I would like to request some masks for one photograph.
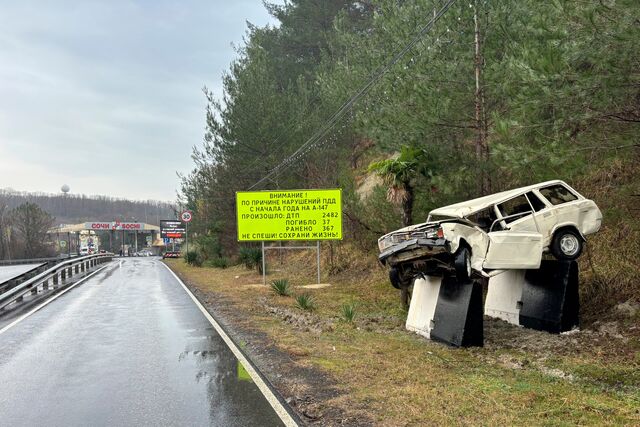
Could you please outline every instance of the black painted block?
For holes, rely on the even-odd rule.
[[[434,324],[430,334],[430,339],[458,347],[483,346],[483,310],[482,287],[478,282],[472,281],[460,283],[453,277],[445,277],[442,281],[433,319]]]
[[[554,333],[558,333],[570,330],[575,327],[579,326],[579,315],[578,264],[574,261],[543,260],[539,270],[528,270],[525,275],[525,283],[523,288],[522,305],[519,316],[519,324],[525,327]]]

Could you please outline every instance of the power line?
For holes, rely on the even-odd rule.
[[[448,0],[444,5],[407,45],[393,56],[390,61],[376,69],[369,80],[336,111],[314,134],[293,153],[276,166],[266,175],[248,189],[252,189],[274,176],[279,174],[304,155],[324,138],[329,131],[337,124],[358,100],[368,93],[373,86],[408,52],[430,31],[433,26],[448,10],[456,0]]]

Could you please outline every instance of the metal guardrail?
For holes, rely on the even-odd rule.
[[[60,281],[64,282],[75,274],[82,273],[99,264],[110,261],[115,255],[111,253],[86,256],[72,259],[60,263],[22,283],[8,290],[0,295],[0,309],[3,309],[11,303],[22,300],[23,296],[27,293],[31,292],[35,294],[40,286],[47,290],[50,279],[54,287],[58,285]]]

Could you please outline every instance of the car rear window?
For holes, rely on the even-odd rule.
[[[527,212],[531,212],[531,207],[527,199],[524,195],[521,195],[498,205],[497,205],[499,210],[503,217]],[[521,216],[512,218],[505,220],[508,223],[515,221],[525,216],[526,215]]]
[[[572,192],[562,185],[557,184],[551,186],[542,188],[538,191],[553,205],[557,205],[570,202],[579,199]]]

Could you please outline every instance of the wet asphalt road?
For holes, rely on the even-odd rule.
[[[275,412],[246,374],[224,342],[168,270],[155,259],[135,258],[114,262],[86,281],[0,335],[0,424],[9,426],[28,425],[66,426],[87,425],[263,426],[282,425]]]

